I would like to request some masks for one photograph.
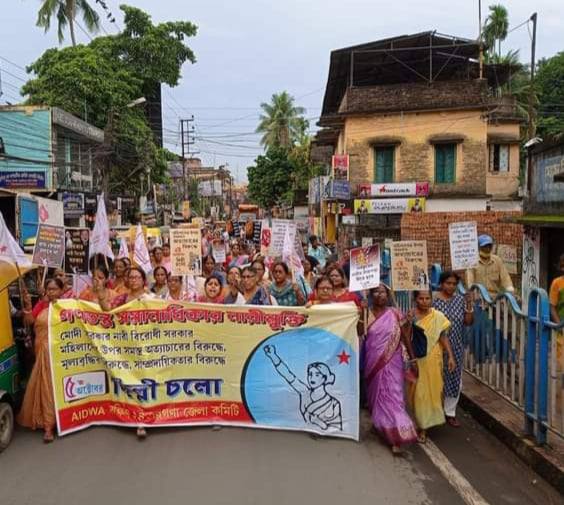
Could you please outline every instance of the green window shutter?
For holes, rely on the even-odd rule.
[[[440,184],[443,183],[455,183],[456,165],[456,144],[439,144],[435,146],[435,182]]]
[[[394,147],[375,148],[375,159],[374,182],[377,183],[390,183],[394,182]]]

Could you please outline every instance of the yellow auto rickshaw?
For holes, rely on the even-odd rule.
[[[21,377],[21,366],[17,350],[12,323],[11,304],[10,306],[8,286],[18,279],[19,273],[15,265],[11,263],[0,261],[0,453],[8,446],[12,438],[14,429],[14,411],[23,393]],[[22,273],[30,269],[22,268]]]

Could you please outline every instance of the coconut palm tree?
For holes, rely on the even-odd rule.
[[[488,6],[490,12],[486,20],[483,32],[483,39],[493,55],[496,51],[496,41],[497,43],[497,52],[498,56],[501,56],[501,42],[507,37],[509,25],[507,8],[500,4]]]
[[[284,91],[279,94],[273,94],[270,103],[262,103],[261,108],[263,112],[259,117],[260,122],[256,130],[257,133],[263,134],[261,143],[265,148],[276,147],[290,148],[303,134],[304,126],[304,119],[302,116],[305,112],[305,108],[294,105],[294,99],[288,92]]]
[[[100,19],[98,14],[89,4],[87,0],[41,0],[42,4],[38,13],[36,25],[44,28],[46,33],[49,30],[52,18],[56,17],[58,25],[58,37],[60,44],[64,39],[64,31],[68,24],[71,40],[73,46],[76,46],[75,27],[76,14],[80,12],[87,30],[91,32],[96,32],[100,26]]]

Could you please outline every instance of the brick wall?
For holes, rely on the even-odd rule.
[[[486,195],[486,177],[487,155],[485,137],[483,142],[466,138],[463,142],[458,145],[455,184],[433,184],[434,176],[434,146],[428,142],[424,143],[414,142],[407,138],[403,137],[400,144],[396,146],[395,175],[395,182],[431,181],[431,194],[444,195],[459,194],[463,193],[469,195]],[[374,181],[374,166],[372,151],[375,147],[371,144],[371,139],[359,141],[350,139],[348,145],[348,153],[350,157],[350,181],[354,190],[358,184]]]
[[[520,290],[521,284],[521,267],[523,231],[522,225],[504,222],[506,218],[521,216],[520,212],[490,212],[455,212],[412,214],[403,214],[401,222],[401,240],[427,240],[428,260],[430,264],[437,263],[441,264],[444,270],[450,268],[450,255],[448,226],[450,222],[476,221],[478,226],[478,234],[488,234],[493,237],[496,244],[502,244],[516,247],[518,260],[517,267],[518,275],[511,275],[516,290]]]
[[[467,80],[463,81],[436,81],[432,84],[422,83],[407,83],[390,85],[358,87],[348,88],[340,107],[339,112],[354,113],[361,113],[381,111],[389,112],[394,111],[424,110],[444,108],[466,107],[475,105],[482,106],[487,103],[489,99],[486,81],[474,80]]]

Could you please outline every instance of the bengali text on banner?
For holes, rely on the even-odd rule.
[[[58,432],[63,435],[94,425],[103,424],[130,426],[183,426],[208,424],[311,431],[321,435],[358,439],[359,408],[357,316],[355,305],[338,304],[310,308],[231,306],[148,300],[131,302],[110,312],[103,312],[97,304],[76,300],[60,300],[50,308],[50,349]]]

